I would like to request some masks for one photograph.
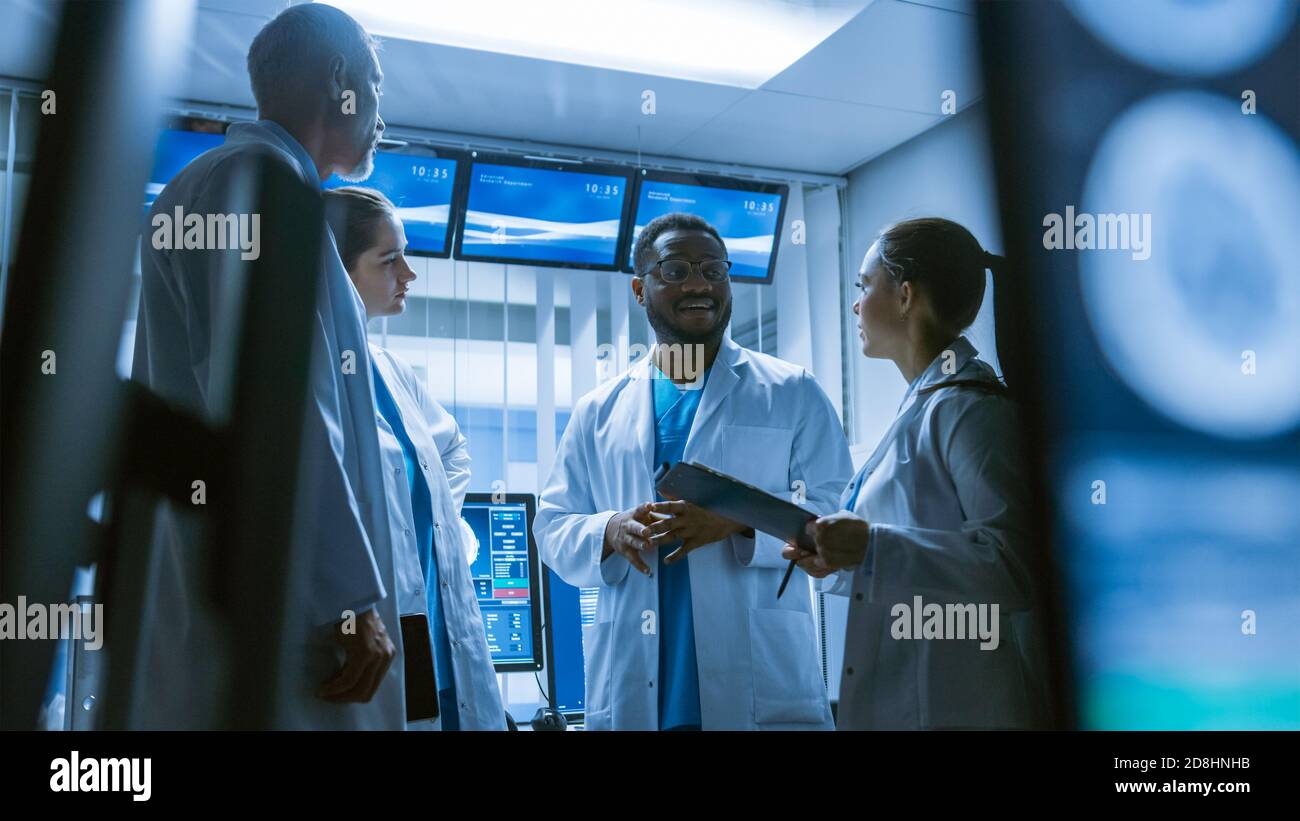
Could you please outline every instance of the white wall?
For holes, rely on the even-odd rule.
[[[975,103],[940,125],[849,173],[848,246],[845,250],[850,274],[855,276],[865,252],[882,227],[900,219],[935,215],[959,222],[972,231],[988,251],[1003,253],[984,104]],[[907,385],[892,362],[866,359],[861,355],[854,317],[849,313],[847,320],[850,339],[847,368],[851,381],[852,432],[856,461],[863,462],[892,421]],[[992,330],[992,283],[988,282],[981,312],[968,334],[983,359],[998,368]]]

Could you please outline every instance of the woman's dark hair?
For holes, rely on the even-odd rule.
[[[1009,276],[1005,258],[986,251],[970,231],[960,224],[937,216],[900,221],[884,229],[877,239],[877,250],[883,267],[898,283],[913,282],[925,292],[943,329],[955,337],[968,328],[976,317],[983,301],[986,269],[993,274],[995,340],[1004,380],[1009,370],[1020,373],[1019,367],[1012,359],[1015,348],[1011,341],[1017,330],[1012,327],[1016,318],[1008,315],[1010,304],[1006,299]]]
[[[897,283],[910,282],[925,292],[943,329],[956,336],[972,324],[982,303],[985,289],[985,270],[990,267],[990,257],[970,231],[957,223],[936,216],[899,221],[883,230],[877,240],[877,248],[882,265]]]
[[[352,271],[359,256],[374,244],[375,230],[383,218],[395,216],[395,206],[379,191],[358,186],[349,186],[324,191],[325,215],[336,242],[345,269]]]

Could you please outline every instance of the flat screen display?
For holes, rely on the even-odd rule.
[[[1063,588],[1057,666],[1077,725],[1088,730],[1298,730],[1300,723],[1300,387],[1294,366],[1300,346],[1300,285],[1294,205],[1300,198],[1300,97],[1294,94],[1294,75],[1268,67],[1300,63],[1300,31],[1294,10],[1274,5],[1288,20],[1242,14],[1245,4],[1136,4],[1120,19],[1072,2],[1023,8],[1018,4],[982,4],[994,156],[999,160],[1003,225],[1012,266],[1010,315],[1025,318],[1025,386],[1038,394],[1026,407],[1031,452],[1041,459],[1051,541]],[[1039,117],[1062,88],[1084,76],[1104,92],[1065,123]],[[1278,105],[1244,117],[1236,89],[1249,89]],[[1184,74],[1176,88],[1144,65]],[[1229,31],[1233,36],[1197,41],[1194,31]],[[1162,49],[1160,43],[1194,43],[1194,48]],[[1033,65],[1034,72],[1005,71],[1007,65]]]
[[[531,534],[534,505],[533,496],[512,494],[494,501],[491,494],[468,494],[461,515],[470,526],[478,542],[477,554],[471,566],[471,573],[491,655],[497,672],[540,670],[542,666],[539,567],[536,549]]]
[[[647,171],[642,174],[638,188],[635,220],[625,270],[633,271],[632,247],[640,233],[651,220],[672,212],[684,212],[703,217],[719,231],[732,262],[731,277],[736,281],[767,283],[772,279],[788,188],[785,184],[752,183],[720,178]]]
[[[546,568],[547,617],[546,634],[548,645],[548,677],[553,708],[571,717],[585,712],[585,659],[583,643],[584,628],[595,623],[599,588],[577,588],[563,581],[554,571]]]
[[[402,222],[407,241],[407,253],[424,256],[445,257],[450,256],[451,230],[460,160],[452,155],[439,157],[381,151],[375,156],[373,173],[363,182],[347,182],[333,175],[321,186],[326,189],[354,185],[376,189],[392,201]]]
[[[457,239],[456,255],[457,259],[616,270],[624,220],[629,201],[629,170],[605,166],[576,165],[572,167],[532,165],[477,160],[471,165],[461,229]]]
[[[169,128],[161,131],[155,150],[154,165],[146,185],[143,208],[146,213],[167,184],[186,166],[201,154],[224,143],[224,134],[193,131]]]

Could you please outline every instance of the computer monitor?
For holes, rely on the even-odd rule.
[[[542,670],[540,563],[532,531],[536,500],[532,494],[469,493],[462,509],[462,516],[469,524],[478,542],[477,556],[471,566],[471,573],[495,670],[500,673]]]
[[[146,184],[143,209],[146,213],[168,183],[193,160],[203,153],[222,144],[225,138],[224,133],[192,130],[181,127],[170,127],[161,131],[155,148],[153,169]]]
[[[1300,386],[1295,367],[1300,344],[1300,282],[1296,268],[1295,202],[1300,201],[1300,102],[1293,67],[1300,64],[1300,29],[1294,9],[1280,3],[1253,17],[1240,12],[1270,4],[1131,4],[1132,14],[1109,15],[1075,2],[1055,4],[979,3],[990,129],[1008,266],[997,272],[995,309],[1000,363],[1012,392],[1024,391],[1022,423],[1042,512],[1034,542],[1049,557],[1048,648],[1058,686],[1059,724],[1089,730],[1300,730],[1300,446]],[[1044,118],[1067,86],[1078,95],[1069,118]],[[1240,88],[1278,104],[1244,117]],[[1221,38],[1193,36],[1216,29]]]
[[[631,169],[627,167],[524,158],[476,155],[472,162],[457,233],[455,257],[464,260],[617,271],[626,238],[625,219],[630,208]]]
[[[651,220],[671,212],[683,212],[702,217],[718,230],[732,263],[731,281],[767,284],[772,280],[788,194],[788,185],[711,176],[644,170],[639,173],[635,202],[635,220],[627,254],[624,260],[624,271],[634,271],[631,255],[636,238]]]
[[[579,588],[565,583],[551,568],[546,568],[544,583],[548,692],[552,707],[565,715],[571,721],[580,720],[585,712],[585,660],[583,644],[584,628],[594,623],[596,612],[598,588]]]
[[[379,190],[393,203],[406,234],[408,255],[444,258],[450,257],[453,224],[459,192],[463,189],[463,156],[454,152],[422,148],[399,151],[381,151],[376,153],[373,171],[363,182],[349,182],[332,175],[322,186],[324,190],[353,185]]]

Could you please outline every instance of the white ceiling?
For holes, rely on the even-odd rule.
[[[381,112],[390,127],[420,128],[461,134],[827,174],[842,174],[939,123],[942,93],[952,89],[960,110],[983,96],[977,59],[975,21],[969,0],[873,0],[864,10],[801,59],[757,89],[752,90],[387,38],[380,57],[386,76]],[[284,0],[200,0],[193,43],[178,95],[189,100],[239,106],[252,106],[243,59],[258,28],[284,5]],[[0,0],[0,75],[36,81],[43,76],[58,7],[46,0]],[[656,114],[641,114],[642,92],[655,91]]]

